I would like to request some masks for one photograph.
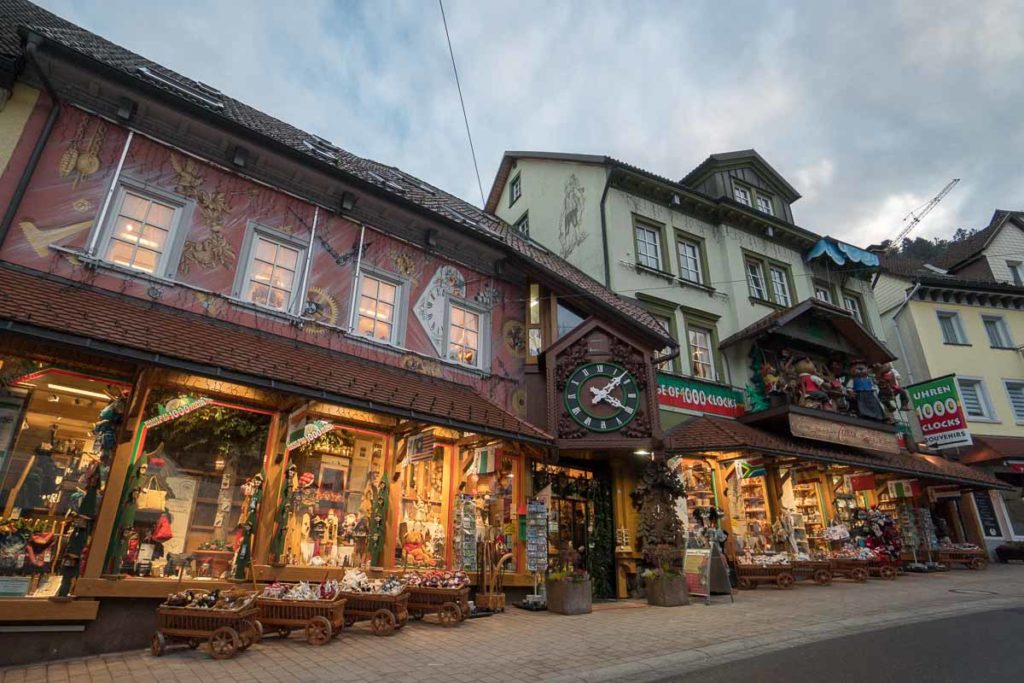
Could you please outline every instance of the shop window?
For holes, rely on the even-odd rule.
[[[104,260],[120,267],[160,276],[173,276],[174,269],[169,262],[177,226],[180,222],[184,204],[171,196],[156,194],[125,186],[120,188],[115,197],[101,250]]]
[[[482,367],[482,351],[486,328],[487,315],[480,310],[472,308],[468,305],[451,302],[449,306],[449,311],[447,331],[447,339],[448,359],[460,364],[476,368]]]
[[[113,432],[118,426],[129,384],[59,369],[39,366],[25,359],[0,358],[4,383],[0,385],[0,527],[0,576],[9,577],[7,594],[48,597],[69,592],[91,533],[90,525],[76,526],[70,513],[96,516],[115,448]],[[68,573],[68,581],[61,591],[61,573]]]
[[[281,311],[293,311],[296,299],[296,294],[301,288],[302,269],[305,259],[305,247],[300,243],[286,239],[262,228],[250,228],[247,264],[240,286],[236,287],[236,295],[257,305]]]
[[[107,570],[132,576],[157,577],[182,575],[201,578],[244,578],[251,562],[252,543],[259,501],[267,492],[262,490],[262,477],[272,414],[173,389],[153,389],[145,407],[142,437],[123,492]]]
[[[495,544],[492,555],[499,558],[514,548],[517,532],[514,522],[517,513],[514,494],[515,468],[515,459],[498,444],[489,444],[480,447],[461,449],[457,474],[460,509],[456,510],[453,548],[457,556],[454,564],[465,569],[476,569],[475,546],[477,538],[484,538]],[[517,569],[516,560],[507,565],[507,570],[513,571]]]
[[[431,568],[447,566],[447,503],[448,497],[445,476],[445,448],[434,445],[432,433],[427,432],[405,439],[405,455],[398,464],[399,478],[396,485],[400,487],[400,507],[397,521],[398,525],[395,548],[395,566],[413,568]]]
[[[327,430],[320,437],[289,451],[289,466],[286,470],[288,494],[286,532],[278,538],[272,552],[276,557],[280,550],[282,563],[304,567],[335,567],[368,566],[376,561],[384,531],[382,521],[375,521],[375,505],[379,504],[379,493],[388,491],[385,476],[385,436],[375,433],[341,427],[324,421],[321,428]]]
[[[354,323],[357,333],[384,343],[396,345],[402,343],[401,334],[404,301],[404,288],[401,281],[374,273],[360,273],[359,298]]]
[[[1009,491],[1000,489],[999,493],[1002,498],[1005,505],[1009,523],[1014,537],[1020,539],[1024,539],[1024,498],[1022,498],[1020,487]]]

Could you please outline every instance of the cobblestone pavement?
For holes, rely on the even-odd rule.
[[[1024,565],[995,566],[984,572],[957,570],[941,574],[903,576],[893,582],[874,580],[862,585],[840,580],[828,588],[802,583],[789,592],[766,587],[738,593],[734,604],[719,596],[711,607],[699,602],[678,608],[656,608],[631,602],[602,605],[591,615],[570,617],[511,609],[505,614],[470,621],[450,630],[431,623],[413,622],[390,638],[373,637],[365,623],[357,624],[325,647],[310,647],[297,633],[284,642],[272,635],[230,661],[215,661],[201,650],[176,649],[159,658],[137,651],[2,670],[2,683],[114,681],[212,683],[235,681],[402,681],[441,682],[649,680],[814,641],[906,623],[1024,605]]]

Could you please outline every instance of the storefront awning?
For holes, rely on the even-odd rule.
[[[866,361],[870,363],[892,362],[896,357],[848,311],[815,298],[811,298],[785,309],[768,315],[722,341],[719,345],[719,349],[725,349],[742,341],[771,334],[789,336],[805,342],[818,340],[819,345],[830,346],[820,327],[801,325],[800,321],[811,319],[834,327],[834,338],[842,341]]]
[[[890,454],[848,448],[826,448],[813,443],[781,436],[751,427],[734,420],[708,417],[699,417],[678,426],[665,435],[666,449],[673,454],[694,454],[715,451],[751,451],[778,457],[788,457],[860,467],[874,471],[891,472],[928,479],[952,482],[968,486],[988,488],[1008,488],[1004,483],[984,472],[934,456],[917,455],[908,453]]]
[[[129,361],[147,363],[294,394],[312,399],[453,428],[547,446],[552,440],[550,436],[463,385],[336,352],[326,348],[203,317],[165,306],[51,277],[0,266],[0,329],[101,352]]]
[[[968,453],[959,459],[964,464],[976,464],[987,463],[996,464],[1002,460],[1011,459],[1024,460],[1024,437],[1014,437],[992,436],[973,434],[972,438],[974,442],[973,446],[968,447]]]

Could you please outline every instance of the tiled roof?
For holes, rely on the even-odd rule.
[[[667,343],[675,345],[659,323],[643,308],[620,298],[591,277],[522,236],[504,221],[399,169],[357,156],[336,147],[330,147],[336,158],[332,163],[311,150],[311,146],[322,146],[325,141],[223,94],[213,95],[223,106],[212,106],[203,98],[191,98],[160,80],[165,77],[202,93],[208,86],[178,74],[71,23],[25,0],[0,0],[0,54],[21,55],[21,40],[17,32],[19,27],[30,29],[64,47],[153,87],[157,87],[232,124],[241,126],[271,141],[282,144],[320,164],[329,163],[339,171],[401,201],[406,202],[484,238],[501,242],[512,252],[530,262],[568,287],[597,300],[626,324],[637,323],[643,326],[647,333]],[[140,75],[140,66],[159,76],[154,79]]]
[[[968,453],[959,460],[963,463],[972,464],[1012,458],[1024,459],[1024,437],[1014,437],[978,435],[973,435],[974,445],[968,449]]]
[[[173,308],[55,278],[31,274],[0,265],[0,329],[12,329],[2,321],[11,321],[84,340],[88,343],[102,342],[132,351],[158,355],[162,358],[153,362],[173,365],[172,359],[202,365],[210,375],[221,376],[226,372],[304,388],[325,401],[351,399],[362,408],[371,401],[379,411],[445,425],[469,425],[503,435],[519,435],[534,441],[550,442],[551,437],[476,393],[470,387],[389,366],[276,335],[198,316]]]
[[[826,447],[811,441],[776,435],[733,420],[703,416],[695,418],[672,429],[665,437],[667,450],[674,453],[695,453],[726,450],[751,450],[770,455],[794,457],[866,468],[877,471],[889,471],[922,478],[954,481],[965,485],[1005,488],[1005,484],[984,472],[935,456],[904,454],[895,455],[836,446]]]

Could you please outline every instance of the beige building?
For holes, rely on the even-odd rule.
[[[883,258],[882,269],[874,282],[874,292],[884,323],[884,332],[899,360],[897,366],[906,385],[955,373],[974,443],[950,454],[968,464],[981,467],[1017,489],[994,493],[1000,528],[987,539],[994,544],[1003,539],[1024,540],[1024,508],[1020,487],[1024,486],[1024,299],[1024,213],[997,210],[988,226],[967,240],[956,244],[932,264],[889,256]]]

